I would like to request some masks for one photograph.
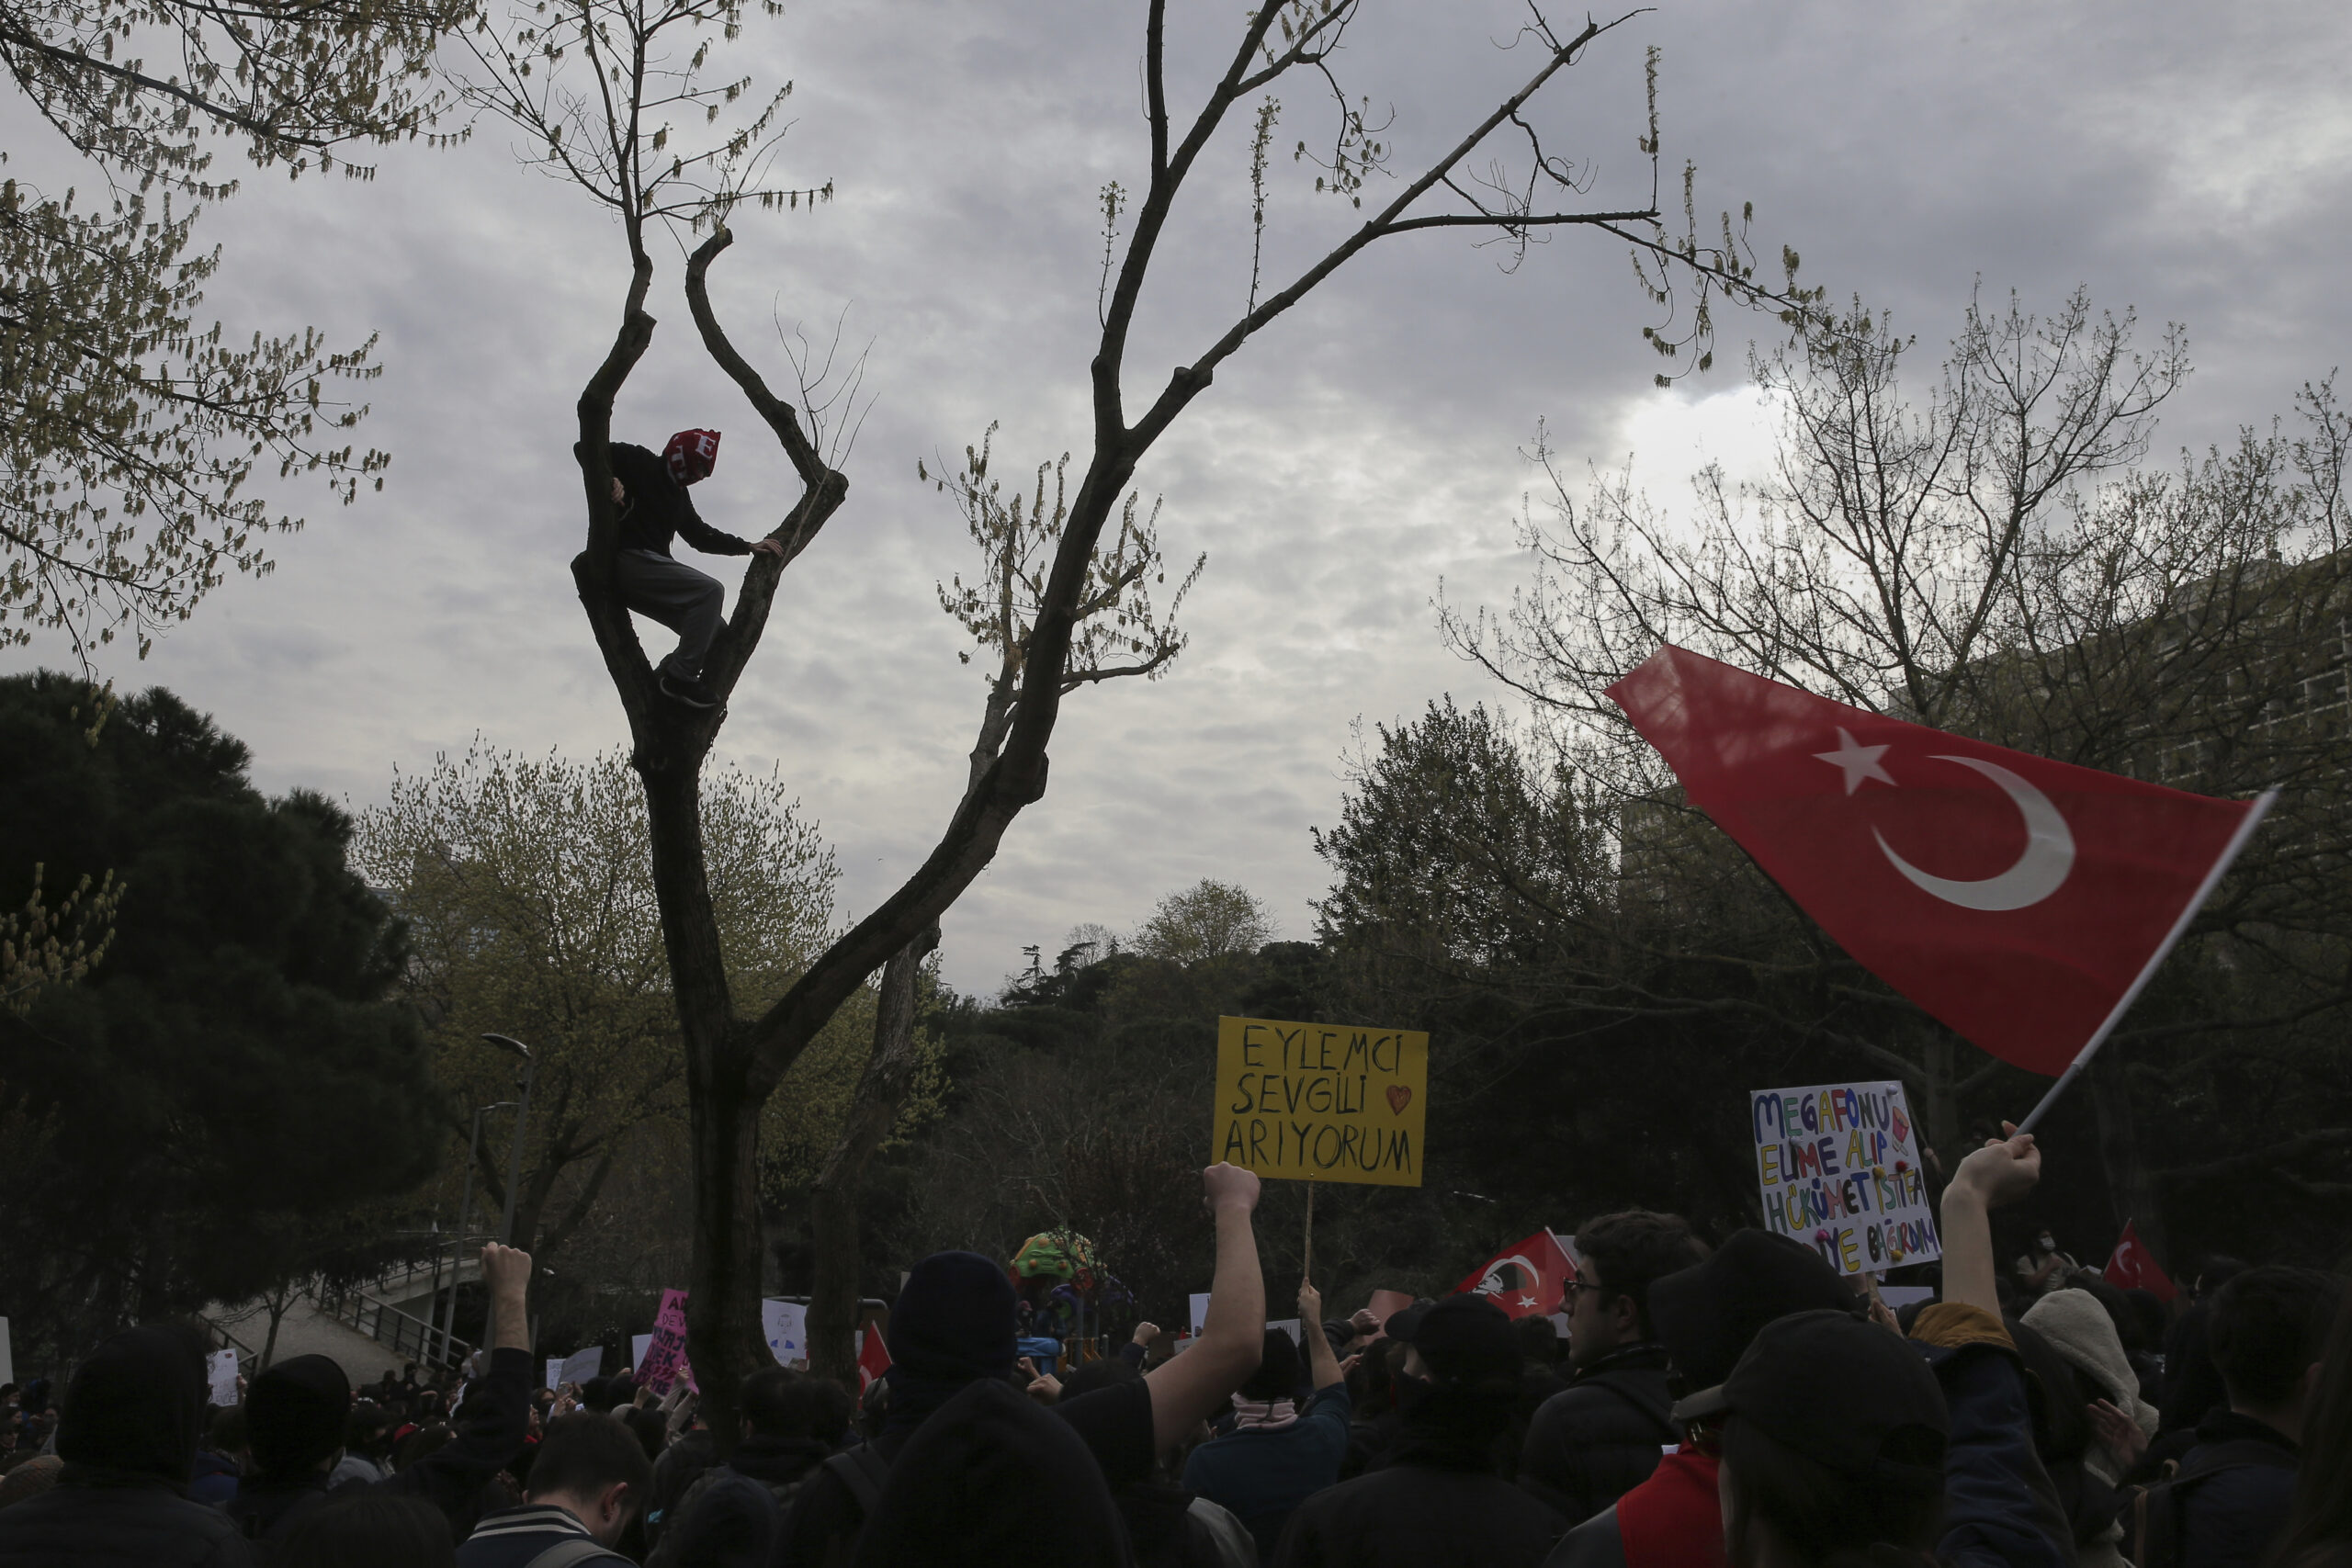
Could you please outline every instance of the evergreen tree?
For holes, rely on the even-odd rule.
[[[48,672],[0,682],[0,888],[24,890],[40,866],[52,887],[112,872],[119,898],[111,944],[80,984],[46,986],[21,1014],[0,1014],[0,1287],[21,1345],[71,1353],[117,1324],[243,1298],[313,1265],[288,1247],[326,1233],[355,1205],[411,1190],[431,1173],[441,1140],[424,1033],[411,1008],[387,999],[407,960],[404,931],[346,863],[351,820],[326,798],[303,790],[267,799],[250,783],[247,748],[161,688],[127,701],[92,733],[85,684]]]

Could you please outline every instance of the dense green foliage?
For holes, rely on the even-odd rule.
[[[123,703],[92,735],[87,686],[44,673],[0,682],[0,888],[22,891],[41,864],[52,887],[112,871],[120,896],[112,946],[83,982],[43,988],[22,1017],[0,1014],[0,1138],[7,1201],[0,1206],[0,1280],[20,1347],[74,1347],[113,1324],[243,1298],[323,1261],[320,1247],[397,1241],[388,1222],[345,1231],[353,1207],[409,1190],[430,1173],[440,1148],[438,1109],[422,1031],[411,1009],[388,998],[406,957],[404,932],[345,861],[352,822],[323,797],[303,792],[266,799],[249,782],[247,749],[160,688]]]

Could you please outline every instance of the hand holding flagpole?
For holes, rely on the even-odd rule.
[[[2018,1133],[2031,1132],[2064,1091],[2087,1066],[2172,950],[2278,795],[2275,788],[2258,796],[2164,940],[2090,1039],[2018,1127]]]

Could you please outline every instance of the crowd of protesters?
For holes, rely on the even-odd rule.
[[[139,1327],[103,1342],[75,1369],[61,1401],[45,1382],[7,1389],[0,1455],[0,1563],[554,1568],[616,1562],[685,1568],[983,1563],[1195,1568],[1454,1565],[1464,1568],[1839,1568],[1939,1562],[1972,1568],[2352,1568],[2352,1307],[2332,1275],[2213,1260],[2178,1312],[2075,1266],[2049,1239],[2003,1271],[1987,1216],[2036,1185],[2041,1156],[2027,1135],[1989,1143],[1960,1164],[1943,1194],[1939,1299],[1894,1313],[1798,1242],[1747,1229],[1710,1250],[1674,1215],[1638,1210],[1596,1217],[1577,1231],[1566,1333],[1468,1293],[1330,1322],[1311,1282],[1296,1292],[1303,1344],[1268,1326],[1250,1173],[1221,1165],[1203,1173],[1217,1260],[1202,1329],[1177,1353],[1149,1323],[1119,1353],[1042,1373],[1021,1351],[1019,1302],[1004,1267],[975,1253],[935,1254],[912,1269],[887,1322],[890,1370],[854,1402],[840,1384],[777,1366],[743,1382],[737,1431],[710,1431],[683,1381],[661,1400],[627,1375],[535,1393],[524,1311],[530,1259],[509,1247],[484,1248],[492,1343],[462,1385],[420,1382],[413,1366],[355,1391],[334,1360],[299,1356],[255,1376],[242,1404],[208,1414],[203,1340],[193,1328]]]

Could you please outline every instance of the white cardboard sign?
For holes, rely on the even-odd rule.
[[[1754,1154],[1766,1228],[1811,1247],[1843,1274],[1883,1273],[1894,1267],[1932,1261],[1941,1253],[1919,1155],[1918,1133],[1899,1082],[1887,1081],[1751,1091]]]

